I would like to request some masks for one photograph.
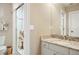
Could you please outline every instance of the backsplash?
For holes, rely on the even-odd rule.
[[[78,37],[66,36],[66,40],[78,41],[79,41],[79,37]],[[62,35],[52,34],[51,37],[62,39],[64,39],[64,36]]]
[[[41,35],[41,38],[59,38],[60,39],[73,41],[79,41],[79,37],[75,37],[69,36],[64,37],[63,35],[51,34],[53,35]],[[64,38],[65,38],[66,39],[64,39]]]
[[[52,34],[51,37],[55,38],[64,39],[64,36],[55,34]]]

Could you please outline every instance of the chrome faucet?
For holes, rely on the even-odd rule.
[[[69,39],[67,40],[72,41],[72,38],[70,37],[67,38]]]
[[[64,39],[65,40],[67,40],[67,36],[65,34]]]
[[[70,36],[66,35],[64,36],[64,40],[68,40],[71,41],[72,39]]]

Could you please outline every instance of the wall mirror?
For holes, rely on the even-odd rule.
[[[64,36],[65,35],[75,37],[79,37],[79,4],[77,3],[62,3],[64,4],[60,3],[58,4],[54,4],[56,5],[52,6],[51,10],[53,11],[51,12],[52,14],[51,20],[52,24],[51,28],[52,26],[52,33],[54,34],[63,35]],[[53,4],[52,3],[52,5],[53,5]]]
[[[16,10],[16,17],[17,15],[16,20],[16,24],[17,22],[16,26],[16,30],[17,38],[16,37],[17,41],[17,50],[20,54],[24,54],[24,4],[21,4]]]
[[[65,7],[66,17],[65,19],[67,20],[63,22],[65,23],[66,22],[65,26],[67,27],[63,29],[66,29],[66,35],[73,37],[79,37],[79,4],[77,3],[70,3],[68,4],[63,4],[65,5],[64,9]],[[64,32],[65,32],[65,31],[64,30]]]
[[[63,6],[60,4],[62,3],[58,4],[52,4],[52,6],[50,7],[52,11],[51,12],[51,16],[52,14],[51,19],[51,21],[52,25],[51,23],[52,31],[51,29],[52,34],[61,35],[66,35],[66,13]]]
[[[68,27],[69,31],[68,35],[71,36],[75,37],[79,37],[79,10],[75,11],[68,12],[68,20],[69,26]]]

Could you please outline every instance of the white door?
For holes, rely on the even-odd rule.
[[[70,36],[74,36],[79,37],[79,11],[72,11],[74,12],[69,12],[69,34]]]

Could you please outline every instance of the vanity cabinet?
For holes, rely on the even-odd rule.
[[[49,45],[49,49],[53,50],[57,53],[55,54],[60,54],[61,56],[61,54],[65,55],[69,53],[68,52],[69,49],[61,46],[50,43],[48,43]]]
[[[79,55],[79,51],[78,50],[70,49],[70,55]]]
[[[41,43],[41,54],[44,55],[79,55],[79,51],[74,49],[69,48],[59,45],[54,44],[49,42],[43,41]]]
[[[47,42],[42,42],[41,47],[41,54],[44,55],[52,55],[56,53],[48,48],[49,46]]]
[[[64,55],[68,54],[68,48],[67,48],[60,46],[50,43],[42,41],[41,46],[41,54],[44,55]]]
[[[42,42],[42,45],[41,50],[42,48],[41,53],[43,55],[48,54],[48,50],[49,52],[48,47],[48,43],[44,42]]]
[[[42,53],[42,55],[53,55],[53,53],[51,53],[52,51],[46,48],[43,48]]]

